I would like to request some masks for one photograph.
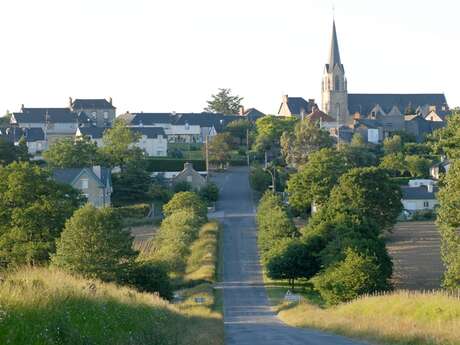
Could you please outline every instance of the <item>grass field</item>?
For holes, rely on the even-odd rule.
[[[311,327],[369,341],[376,344],[409,345],[460,345],[460,298],[441,293],[397,292],[385,296],[365,297],[353,302],[328,309],[324,309],[305,302],[292,306],[284,305],[279,308],[279,317],[289,325],[301,327]]]
[[[74,345],[84,344],[113,345],[137,345],[202,344],[219,345],[223,344],[223,331],[221,315],[208,307],[191,303],[186,307],[172,305],[151,294],[139,293],[131,289],[95,281],[90,281],[69,275],[60,271],[36,268],[23,270],[8,274],[0,287],[0,344],[29,345],[53,345],[57,344]]]

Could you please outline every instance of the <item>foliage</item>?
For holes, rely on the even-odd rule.
[[[293,222],[282,203],[281,198],[272,192],[266,192],[261,199],[259,205],[257,212],[258,238],[259,249],[260,249],[262,261],[265,262],[269,250],[281,239],[297,237],[298,233],[296,228]]]
[[[73,168],[88,167],[101,164],[102,158],[98,151],[97,145],[88,138],[83,138],[75,141],[73,138],[64,138],[54,142],[48,150],[43,153],[43,157],[51,167],[64,168]]]
[[[227,133],[219,133],[212,138],[208,143],[208,154],[209,162],[211,163],[220,165],[222,167],[230,161],[231,157],[230,150],[231,152],[231,147],[229,143],[231,139],[230,135]]]
[[[147,158],[145,161],[145,169],[150,172],[160,172],[177,171],[181,171],[184,167],[184,163],[191,163],[196,171],[206,171],[206,164],[204,160],[196,160],[174,159],[169,159],[161,158],[163,159],[151,158]]]
[[[333,146],[333,140],[327,131],[320,128],[313,123],[307,120],[304,120],[297,123],[294,129],[294,133],[284,133],[281,138],[281,145],[283,156],[288,164],[295,166],[298,166],[306,163],[310,154],[323,148],[329,148]]]
[[[256,125],[257,135],[255,141],[255,148],[258,152],[262,152],[270,150],[279,147],[281,137],[284,132],[292,132],[297,121],[297,118],[293,117],[265,116],[256,120]]]
[[[226,115],[238,114],[243,98],[236,95],[231,95],[231,89],[225,88],[220,88],[217,94],[211,95],[211,100],[207,101],[207,106],[204,110],[208,112],[218,113],[222,113]]]
[[[381,278],[378,262],[373,258],[350,249],[345,252],[345,260],[329,267],[321,274],[315,277],[312,281],[315,287],[320,293],[324,300],[328,303],[332,305],[350,301],[364,294],[387,289],[386,279]]]
[[[397,135],[393,135],[395,136],[385,138],[383,142],[383,145],[384,151],[386,155],[391,154],[396,154],[402,152],[403,146],[401,136]]]
[[[19,145],[15,146],[16,156],[18,161],[29,161],[31,156],[30,155],[28,151],[28,148],[27,144],[26,139],[23,135],[18,142],[18,144]]]
[[[174,192],[174,193],[183,192],[192,191],[193,187],[192,187],[191,183],[190,183],[186,181],[180,181],[176,183],[175,183],[173,188]]]
[[[393,182],[386,171],[378,168],[355,168],[344,174],[339,180],[339,185],[332,190],[329,204],[329,208],[334,212],[342,213],[368,220],[373,221],[384,229],[390,229],[395,223],[398,216],[402,210],[400,187]]]
[[[320,260],[307,244],[296,238],[284,238],[273,245],[266,255],[265,264],[268,277],[272,279],[287,279],[292,289],[294,289],[295,280],[301,278],[312,278],[320,269]]]
[[[65,222],[81,204],[82,199],[79,192],[68,186],[55,183],[48,172],[37,166],[26,162],[14,163],[0,169],[0,266],[18,265],[25,264],[34,265],[46,263],[50,255],[55,249],[55,239],[59,237]]]
[[[251,168],[249,179],[251,187],[256,191],[262,193],[266,191],[272,184],[272,178],[270,174],[262,168],[260,167],[255,167]]]
[[[183,150],[181,150],[177,148],[170,148],[172,149],[168,149],[168,156],[170,157],[182,159],[184,155],[182,151]]]
[[[118,166],[123,170],[126,165],[130,162],[135,162],[141,160],[144,156],[144,154],[140,148],[134,146],[140,139],[140,134],[132,131],[126,124],[126,122],[120,119],[116,119],[114,123],[113,127],[104,132],[103,139],[104,146],[100,150],[108,164],[113,167]]]
[[[314,202],[318,206],[324,205],[327,201],[332,188],[336,185],[340,176],[347,170],[347,166],[345,158],[342,153],[336,150],[327,148],[311,154],[307,163],[299,168],[298,172],[292,175],[288,182],[289,204],[301,213],[306,213]]]
[[[130,233],[122,227],[121,219],[113,208],[98,209],[88,204],[76,211],[72,217],[68,220],[59,240],[56,245],[56,253],[52,258],[53,264],[70,272],[75,272],[89,278],[97,278],[106,281],[122,280],[127,274],[137,253],[131,248],[133,239]]]
[[[430,141],[434,152],[440,155],[445,155],[449,158],[453,159],[456,158],[460,158],[460,112],[452,115],[447,118],[447,126],[438,130],[434,131],[430,137]]]
[[[212,203],[217,201],[219,197],[219,190],[218,186],[214,183],[212,182],[208,182],[205,186],[201,188],[199,192],[199,196],[207,203]]]
[[[246,119],[239,119],[231,122],[226,126],[225,130],[229,133],[234,137],[239,139],[240,144],[244,143],[248,133],[252,126],[250,121]]]
[[[173,193],[167,186],[157,180],[156,180],[152,183],[148,192],[152,201],[163,204],[168,202],[172,197]]]
[[[458,229],[460,228],[460,161],[453,161],[447,173],[443,179],[441,188],[438,195],[440,205],[438,211],[438,217],[437,221],[441,236],[441,244],[442,258],[446,269],[443,283],[444,287],[451,289],[460,289],[460,233]]]
[[[146,218],[150,210],[150,205],[141,203],[142,204],[137,204],[126,206],[118,207],[114,209],[119,217],[124,218]]]
[[[414,155],[410,155],[405,157],[405,161],[407,170],[408,170],[412,177],[429,177],[429,170],[432,164],[432,162],[430,159],[424,158],[420,156]]]
[[[404,174],[407,169],[406,164],[405,158],[403,154],[404,153],[398,152],[400,153],[393,153],[385,155],[382,159],[379,165],[380,168],[385,169],[392,173],[393,176],[400,176]]]
[[[138,160],[136,161],[127,161],[127,162],[123,170],[118,173],[112,175],[113,190],[112,199],[112,203],[116,206],[121,206],[139,203],[146,203],[151,201],[151,196],[149,192],[152,180],[150,174],[146,171],[144,161],[142,160]]]
[[[166,267],[158,263],[145,261],[143,262],[136,262],[130,269],[124,282],[133,286],[138,290],[142,292],[158,293],[163,298],[171,300],[173,296],[173,289]]]
[[[345,144],[339,146],[339,150],[344,157],[349,168],[355,168],[375,166],[377,163],[377,157],[375,153],[370,149],[368,145],[359,146],[352,144],[349,145]]]
[[[207,206],[200,198],[196,193],[192,192],[180,192],[175,194],[171,200],[163,207],[163,212],[166,217],[171,215],[176,212],[183,210],[191,210],[201,219],[205,220],[207,217]]]
[[[27,146],[25,142],[24,137],[22,137],[19,142],[19,146],[16,146],[12,143],[8,142],[2,138],[0,138],[0,166],[4,166],[9,164],[15,161],[28,161],[30,157],[28,153]]]

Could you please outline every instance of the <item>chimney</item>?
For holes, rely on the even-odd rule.
[[[282,97],[282,102],[285,104],[289,103],[288,102],[288,95],[287,94]]]
[[[96,165],[98,166],[93,166],[92,170],[93,170],[94,173],[100,180],[102,176],[102,169],[100,165]]]
[[[428,184],[427,185],[427,190],[429,193],[433,193],[434,189],[434,187],[432,183]]]
[[[24,112],[24,108],[25,108],[24,104],[21,104],[21,111]]]
[[[193,164],[189,162],[185,162],[187,163],[184,163],[184,170],[193,170]]]
[[[72,97],[69,97],[69,108],[72,109],[73,105],[73,101]]]
[[[245,111],[244,106],[241,105],[239,108],[239,114],[240,116],[244,116]]]
[[[113,101],[112,97],[109,97],[109,101],[110,105],[113,105]]]

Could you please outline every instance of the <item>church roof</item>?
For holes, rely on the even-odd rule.
[[[446,98],[444,94],[348,94],[348,106],[350,114],[359,113],[363,115],[368,115],[375,106],[379,105],[385,113],[390,112],[393,106],[397,106],[403,114],[408,107],[413,109],[427,105],[432,106],[436,106],[437,109],[448,108]]]
[[[333,70],[336,65],[338,65],[343,71],[343,66],[341,62],[339,48],[337,34],[336,30],[335,19],[333,22],[333,26],[331,44],[330,51],[329,64],[327,64],[327,68],[330,74]]]

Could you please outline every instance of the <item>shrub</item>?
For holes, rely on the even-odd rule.
[[[252,168],[250,174],[250,184],[251,186],[254,190],[262,193],[266,191],[272,183],[272,178],[270,174],[261,168],[259,167],[255,167],[257,168]]]
[[[148,262],[140,262],[133,265],[129,272],[126,282],[134,286],[138,290],[142,292],[159,293],[160,296],[171,301],[173,292],[172,287],[166,267],[158,263]]]
[[[205,204],[196,193],[187,191],[189,192],[182,192],[176,193],[173,197],[163,208],[164,215],[167,217],[180,210],[187,209],[191,209],[196,215],[204,220],[207,218],[207,207]]]
[[[183,153],[180,149],[176,148],[172,148],[168,150],[168,156],[175,158],[179,158],[180,159],[184,157]]]
[[[214,183],[210,182],[205,185],[199,192],[200,197],[206,202],[209,204],[210,203],[215,202],[218,200],[219,196],[219,190],[218,186]]]
[[[147,217],[150,211],[150,205],[146,204],[138,204],[134,205],[120,207],[114,208],[114,209],[119,217],[124,218],[143,218]]]
[[[313,284],[326,302],[332,305],[350,301],[364,294],[386,289],[386,279],[382,280],[380,273],[379,266],[375,258],[363,255],[351,249],[348,249],[344,260],[328,268],[321,274],[312,279]]]
[[[110,208],[97,209],[88,204],[82,208],[76,211],[72,217],[68,220],[57,244],[56,254],[52,258],[52,264],[68,271],[78,273],[87,277],[96,278],[107,281],[115,281],[124,276],[137,254],[132,248],[133,239],[130,233],[123,229],[120,217],[116,216],[116,211]]]
[[[173,188],[175,193],[182,192],[192,191],[192,186],[189,182],[185,181],[181,181],[174,184],[174,188]]]

